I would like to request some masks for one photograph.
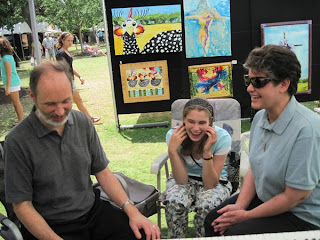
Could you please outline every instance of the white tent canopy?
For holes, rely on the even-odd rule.
[[[22,22],[24,23],[18,23],[14,25],[13,32],[9,31],[6,27],[0,28],[0,32],[4,35],[8,35],[13,33],[14,34],[31,33],[31,30],[29,26],[26,22]]]
[[[17,34],[27,33],[31,33],[31,30],[29,26],[26,22],[22,22],[24,23],[18,23],[14,25],[14,27],[13,32],[9,31],[6,27],[0,28],[0,34],[4,35]],[[37,32],[45,33],[48,32],[50,33],[61,32],[61,29],[56,26],[53,26],[46,22],[40,22],[42,23],[37,23]]]
[[[16,34],[27,33],[31,33],[31,30],[29,26],[26,22],[22,22],[24,23],[19,23],[14,25],[13,33]]]
[[[50,33],[61,32],[61,29],[56,26],[53,26],[53,25],[46,22],[40,22],[42,23],[37,23],[37,31],[39,32],[46,33]]]
[[[5,28],[0,28],[0,35],[8,35],[12,33]]]

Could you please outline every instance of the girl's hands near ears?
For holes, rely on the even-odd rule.
[[[184,124],[180,124],[173,132],[169,143],[168,150],[171,151],[176,151],[182,143],[187,137],[187,135],[186,130]]]

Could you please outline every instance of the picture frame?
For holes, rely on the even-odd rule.
[[[166,100],[170,99],[168,72],[167,61],[165,60],[158,61],[153,61],[133,63],[124,64],[120,64],[120,71],[124,103],[129,103],[144,102]]]
[[[198,65],[188,66],[190,86],[190,92],[191,98],[195,97],[214,98],[231,97],[233,96],[232,73],[232,62],[221,62],[223,63],[218,63]]]
[[[112,18],[115,55],[125,55],[148,54],[157,54],[161,53],[163,54],[179,52],[183,52],[182,35],[182,27],[181,4],[174,4],[170,5],[143,6],[120,8],[112,8]]]
[[[231,56],[231,23],[230,0],[183,0],[185,36],[185,44],[186,58],[218,57],[219,56]]]
[[[269,44],[281,45],[285,46],[291,50],[294,51],[301,65],[301,77],[298,84],[297,94],[311,94],[312,89],[311,86],[312,81],[311,76],[312,71],[311,67],[312,55],[312,20],[302,20],[300,21],[277,22],[273,23],[265,23],[261,24],[261,41],[262,45]]]

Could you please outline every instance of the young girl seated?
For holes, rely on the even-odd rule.
[[[185,104],[183,112],[183,123],[176,128],[168,131],[166,138],[168,146],[168,151],[171,163],[172,173],[167,182],[166,190],[163,196],[163,202],[166,207],[165,211],[168,228],[168,238],[184,238],[188,223],[188,213],[192,211],[196,212],[194,219],[194,224],[197,237],[204,236],[204,230],[203,223],[208,212],[213,209],[230,196],[232,185],[227,179],[227,174],[225,161],[228,154],[231,149],[231,137],[227,131],[219,127],[213,125],[213,108],[207,100],[200,98],[193,98]]]

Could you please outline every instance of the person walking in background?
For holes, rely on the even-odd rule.
[[[206,236],[257,234],[314,230],[320,229],[320,163],[319,159],[320,153],[320,119],[315,113],[298,102],[294,95],[297,90],[297,85],[301,76],[301,66],[294,52],[284,46],[270,45],[265,45],[251,51],[244,65],[248,72],[244,79],[247,90],[251,97],[251,108],[256,109],[261,109],[254,117],[250,132],[249,152],[250,168],[244,180],[240,193],[229,199],[208,214],[205,221]]]
[[[23,120],[23,109],[22,105],[20,101],[19,93],[20,89],[21,81],[17,73],[16,69],[16,65],[14,59],[12,55],[13,52],[12,47],[10,43],[6,38],[2,37],[1,39],[0,37],[0,50],[1,60],[0,64],[1,68],[1,75],[5,88],[5,95],[9,97],[13,104],[16,113],[19,120],[15,122],[14,121],[13,126],[17,125],[19,122]]]
[[[204,220],[209,211],[217,206],[230,196],[232,188],[231,184],[228,179],[226,159],[228,154],[231,149],[231,137],[227,131],[219,127],[213,125],[213,108],[207,100],[200,98],[193,98],[186,103],[183,110],[183,123],[175,129],[169,130],[166,136],[166,140],[172,168],[172,175],[167,179],[166,190],[163,196],[163,202],[165,206],[166,219],[168,227],[168,238],[184,238],[188,225],[188,213],[192,211],[196,212],[194,219],[194,225],[197,237],[204,236]]]
[[[102,43],[104,42],[103,33],[102,31],[99,31],[98,35],[99,37],[99,42]]]
[[[58,38],[56,36],[52,35],[53,47],[54,52],[54,56],[58,55],[57,54],[57,50],[56,45],[58,41]]]
[[[93,123],[96,123],[100,121],[101,117],[92,117],[87,110],[84,105],[81,97],[74,83],[74,75],[79,78],[81,84],[84,84],[84,80],[80,75],[73,67],[73,59],[68,49],[72,46],[74,37],[71,33],[67,32],[63,32],[59,37],[58,39],[57,48],[58,48],[57,59],[58,61],[65,60],[68,64],[70,68],[70,72],[73,78],[72,80],[73,86],[73,99],[77,106],[80,111],[84,113],[90,118]]]
[[[73,37],[73,44],[75,45],[76,51],[77,49],[77,45],[79,42],[79,40],[77,36],[75,35],[77,34],[73,34],[74,39]]]
[[[46,59],[50,60],[55,61],[54,45],[54,41],[53,40],[49,35],[49,33],[46,33],[46,37],[43,40],[42,44],[45,50],[45,55]]]

